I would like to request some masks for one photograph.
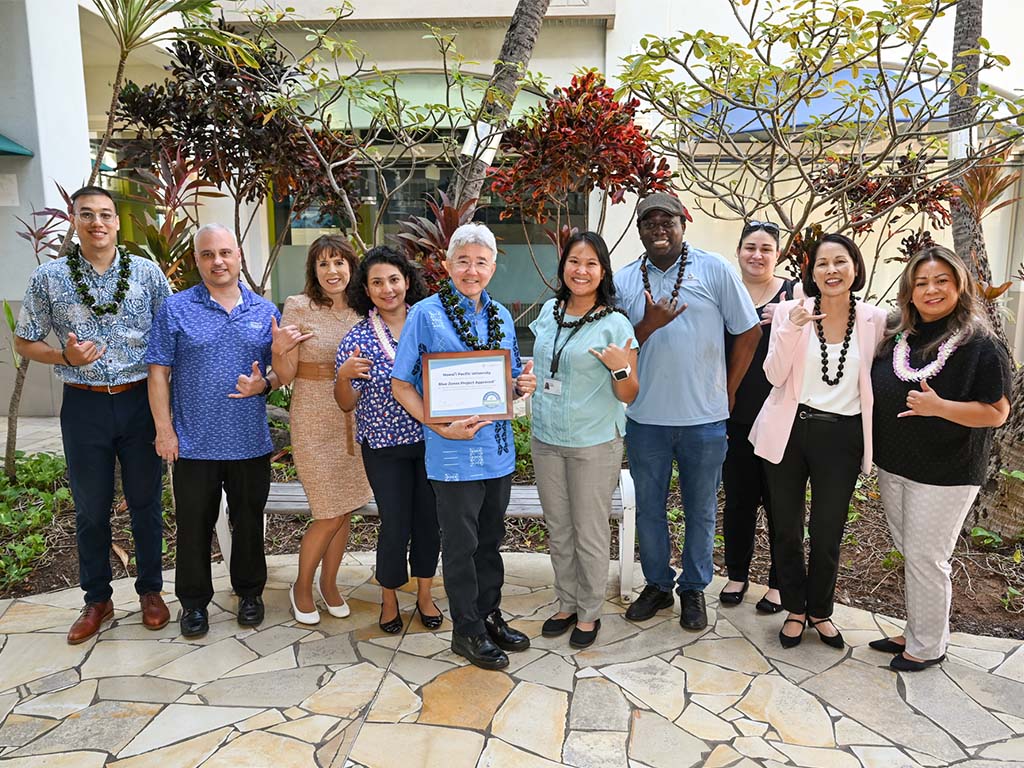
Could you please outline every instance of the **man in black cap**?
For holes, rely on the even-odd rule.
[[[628,619],[642,622],[673,603],[673,585],[681,599],[681,626],[699,631],[708,625],[703,591],[713,575],[713,546],[721,468],[727,450],[726,423],[737,388],[748,367],[761,334],[756,310],[738,275],[722,256],[689,246],[683,239],[690,213],[674,194],[659,192],[644,198],[638,205],[638,230],[646,253],[617,272],[614,279],[618,301],[632,321],[639,346],[640,393],[627,410],[626,450],[637,493],[637,528],[642,566],[647,585],[625,614]],[[677,462],[685,519],[682,570],[677,579],[670,563],[671,552],[666,507],[673,460]],[[737,337],[728,360],[725,353],[723,328]]]

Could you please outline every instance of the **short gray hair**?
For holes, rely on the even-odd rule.
[[[495,261],[497,256],[497,249],[495,236],[486,225],[476,222],[470,222],[458,227],[452,235],[447,249],[446,260],[451,260],[457,249],[463,246],[473,244],[482,245],[490,250]]]
[[[238,243],[235,234],[231,229],[219,223],[214,222],[203,225],[193,234],[193,247],[198,253],[198,244],[202,235],[211,232],[224,232],[229,234],[237,249]]]

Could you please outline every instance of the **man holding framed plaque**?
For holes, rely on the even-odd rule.
[[[392,376],[393,395],[411,415],[425,425],[427,475],[435,491],[441,533],[444,581],[453,623],[452,650],[483,669],[502,669],[509,664],[505,651],[521,651],[529,647],[529,638],[508,626],[499,609],[504,573],[499,548],[504,536],[504,517],[510,496],[515,451],[510,422],[513,399],[531,394],[537,386],[530,362],[522,366],[510,311],[490,298],[485,289],[496,268],[496,245],[493,233],[484,225],[472,223],[459,227],[452,235],[444,264],[450,278],[438,294],[420,302],[410,309],[396,352]]]

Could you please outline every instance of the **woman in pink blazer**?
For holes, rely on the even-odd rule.
[[[781,303],[774,313],[771,338],[764,369],[773,388],[749,435],[756,454],[765,459],[774,534],[774,555],[783,606],[789,613],[778,636],[784,649],[799,645],[805,625],[814,627],[823,643],[843,649],[843,637],[831,621],[839,552],[850,500],[859,472],[871,469],[872,394],[870,372],[875,350],[885,330],[886,311],[858,300],[853,294],[865,284],[865,265],[858,247],[845,235],[831,234],[823,236],[802,274],[806,298]],[[812,485],[807,566],[803,546],[807,480]]]

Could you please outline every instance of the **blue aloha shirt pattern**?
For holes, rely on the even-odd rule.
[[[364,319],[350,329],[340,343],[336,358],[335,368],[336,372],[358,345],[361,356],[371,361],[370,379],[351,379],[351,386],[360,396],[355,410],[357,430],[356,441],[373,449],[413,444],[424,441],[423,427],[393,398],[391,386],[392,363],[386,355],[368,319]],[[386,331],[394,345],[394,340],[386,326]]]
[[[155,263],[128,253],[119,246],[117,259],[101,276],[85,258],[80,258],[82,277],[98,304],[112,302],[118,278],[118,261],[125,257],[130,259],[129,291],[115,314],[97,316],[80,301],[65,257],[47,262],[36,268],[30,278],[15,330],[17,336],[28,341],[42,341],[53,331],[63,349],[71,332],[81,341],[91,341],[107,349],[100,358],[89,365],[78,367],[54,365],[55,375],[65,383],[116,386],[147,378],[145,356],[153,321],[162,303],[172,293],[166,277]]]
[[[276,307],[241,284],[241,301],[228,312],[213,300],[203,283],[167,298],[154,322],[146,359],[148,363],[171,367],[172,416],[181,458],[203,460],[242,460],[269,454],[273,449],[267,418],[265,398],[257,395],[244,398],[228,398],[235,391],[239,374],[251,374],[253,362],[259,362],[262,375],[266,376],[271,363],[271,319],[282,317]]]

